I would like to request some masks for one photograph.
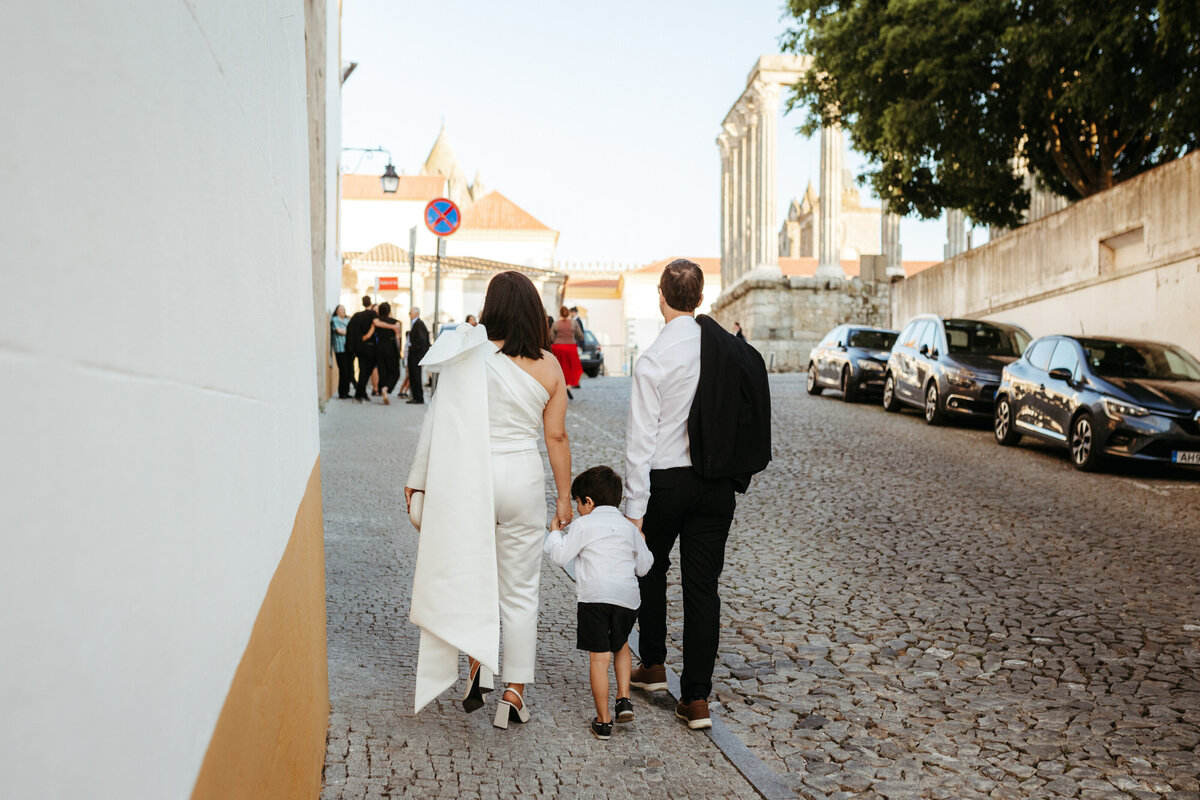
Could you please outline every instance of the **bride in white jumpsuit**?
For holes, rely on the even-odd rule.
[[[426,415],[405,492],[408,499],[420,493],[420,534],[410,617],[422,629],[415,702],[418,711],[458,679],[458,652],[468,654],[468,677],[462,703],[467,712],[480,708],[499,666],[500,631],[503,636],[503,677],[507,684],[493,722],[498,727],[529,720],[523,689],[535,676],[538,598],[542,548],[547,522],[545,478],[537,441],[543,431],[557,491],[556,516],[569,521],[570,454],[565,429],[566,387],[558,362],[549,352],[545,311],[532,282],[518,272],[497,275],[490,284],[478,327],[462,326],[439,337],[421,364],[440,374],[437,392]]]

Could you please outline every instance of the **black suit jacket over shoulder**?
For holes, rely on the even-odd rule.
[[[745,492],[753,475],[765,468],[771,459],[770,430],[770,394],[765,365],[761,354],[745,341],[729,333],[716,321],[705,315],[696,315],[701,328],[700,378],[688,421],[689,442],[693,467],[705,478],[731,478],[739,492]]]

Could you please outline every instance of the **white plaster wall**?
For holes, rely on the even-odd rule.
[[[1081,332],[1174,342],[1200,355],[1200,266],[1200,153],[1193,153],[1022,227],[894,285],[892,296],[892,324],[899,326],[916,314],[925,312],[1014,321],[1024,325],[1035,335]],[[1101,244],[1141,227],[1145,242],[1122,254],[1116,266],[1106,265]]]
[[[423,213],[428,201],[424,200],[385,200],[343,199],[341,205],[341,249],[346,252],[365,252],[378,245],[388,243],[394,244],[406,252],[409,247],[409,233],[413,225],[417,227],[417,253],[421,255],[436,255],[436,237],[424,226]]]
[[[1200,358],[1200,258],[1193,258],[1161,269],[1144,271],[1108,282],[1083,288],[1071,293],[1025,304],[984,317],[991,320],[1012,322],[1024,326],[1034,337],[1058,333],[1129,337],[1165,341],[1181,346]]]
[[[0,206],[0,292],[11,308],[0,320],[0,415],[5,429],[0,468],[5,520],[0,538],[0,709],[0,764],[6,797],[179,798],[189,795],[263,597],[283,551],[318,450],[309,218],[303,5],[300,1],[150,0],[87,4],[45,0],[11,6],[0,32],[0,52],[29,68],[0,83],[0,168],[5,190]]]
[[[325,240],[327,244],[325,305],[331,313],[339,302],[342,262],[339,244],[341,139],[341,49],[340,44],[341,0],[327,0],[326,59],[325,69],[326,79],[326,105],[325,132],[327,144],[326,153],[326,235]],[[402,245],[407,248],[407,241]]]

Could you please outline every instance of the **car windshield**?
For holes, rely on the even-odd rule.
[[[1092,371],[1101,377],[1161,380],[1177,380],[1200,381],[1200,362],[1184,350],[1174,346],[1137,342],[1120,342],[1088,339],[1080,341]]]
[[[598,346],[598,342],[594,335],[589,331],[585,331],[584,336],[584,340],[585,346],[592,347]]]
[[[1002,328],[988,323],[965,320],[947,320],[945,326],[949,353],[964,354],[1019,357],[1030,341],[1028,336],[1018,329],[1012,328]]]
[[[855,330],[850,333],[847,346],[852,347],[877,350],[891,350],[899,334],[892,332],[869,330]]]

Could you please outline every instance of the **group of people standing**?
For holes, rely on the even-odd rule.
[[[388,405],[394,389],[401,398],[411,392],[410,404],[424,404],[424,398],[420,364],[431,345],[428,328],[420,318],[420,308],[411,308],[409,329],[405,332],[401,323],[391,316],[392,308],[389,302],[375,303],[369,295],[362,298],[363,309],[347,318],[345,306],[338,305],[331,319],[331,342],[338,369],[338,398],[349,399],[352,382],[355,390],[354,399],[359,402],[369,401],[368,386]],[[402,351],[399,344],[402,333],[405,343],[403,355],[406,360],[404,381],[400,384]]]
[[[500,667],[500,633],[503,628],[504,686],[493,723],[500,728],[530,719],[525,688],[535,677],[540,566],[543,547],[559,563],[575,562],[579,585],[577,648],[590,652],[590,679],[597,713],[590,730],[602,740],[634,716],[629,689],[666,690],[667,576],[675,543],[679,541],[684,619],[681,694],[674,713],[693,730],[711,726],[708,703],[719,636],[719,581],[736,498],[770,459],[770,397],[762,355],[706,317],[694,315],[703,292],[703,274],[696,263],[681,259],[666,266],[659,285],[659,306],[666,325],[634,366],[624,476],[625,511],[620,511],[621,480],[610,467],[592,467],[574,481],[565,419],[569,385],[567,345],[578,363],[573,325],[565,308],[550,326],[533,282],[519,272],[502,272],[490,282],[478,327],[464,327],[438,338],[424,364],[439,373],[439,390],[425,417],[405,491],[409,513],[420,533],[409,618],[422,629],[416,671],[415,709],[419,711],[459,679],[459,653],[468,655],[462,706],[468,712],[480,709]],[[542,433],[555,488],[553,534],[547,539],[545,477],[536,440]],[[634,668],[627,638],[635,620],[640,629],[640,665]],[[619,697],[609,713],[607,669],[615,665]]]
[[[551,338],[551,351],[558,361],[569,389],[579,389],[583,370],[579,355],[579,349],[584,343],[584,330],[576,308],[569,308],[564,305],[560,307],[558,321],[550,318]]]

